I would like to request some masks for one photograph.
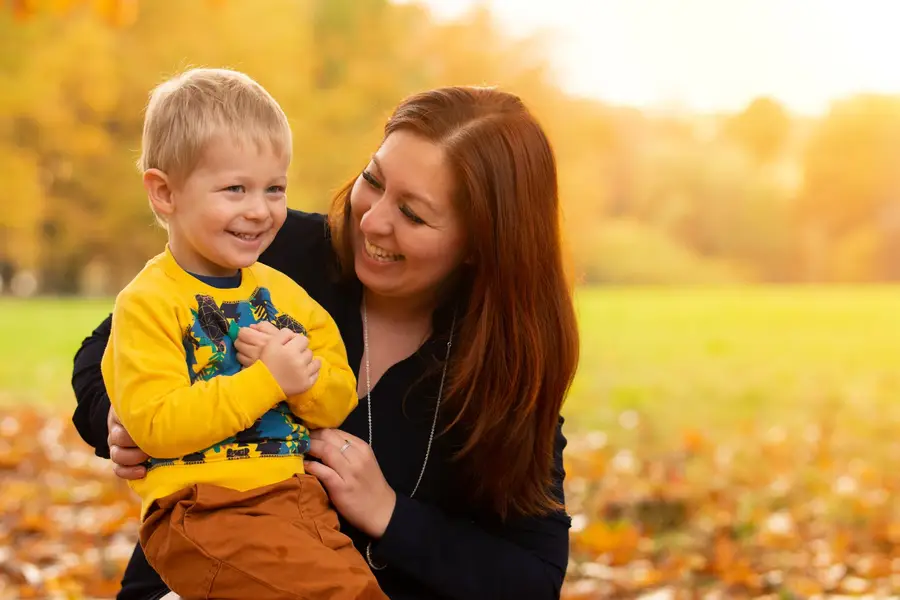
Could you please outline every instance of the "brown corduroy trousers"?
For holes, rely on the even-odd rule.
[[[195,485],[154,501],[140,530],[140,540],[148,561],[170,588],[184,599],[251,600],[387,600],[365,561],[347,536],[340,532],[337,517],[320,482],[312,476],[299,474],[285,481],[243,492],[206,484]]]

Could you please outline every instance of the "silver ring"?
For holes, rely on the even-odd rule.
[[[351,446],[351,442],[349,440],[345,440],[345,444],[340,448],[340,453],[343,455],[346,450]]]

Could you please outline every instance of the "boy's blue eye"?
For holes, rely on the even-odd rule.
[[[281,194],[285,193],[287,187],[283,186],[272,186],[267,189],[267,193],[274,194]]]
[[[240,185],[232,185],[232,186],[225,187],[223,191],[225,191],[235,193],[240,193],[244,191],[244,186]]]

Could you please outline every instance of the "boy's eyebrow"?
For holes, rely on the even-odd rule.
[[[250,181],[258,178],[259,176],[242,172],[235,170],[237,171],[227,172],[221,175],[226,178],[232,178],[243,181]],[[277,174],[266,179],[269,181],[287,181],[289,177],[285,174]]]
[[[434,211],[435,207],[433,201],[427,197],[406,191],[404,191],[400,196],[412,200],[418,201],[424,204],[429,210]],[[378,158],[373,153],[371,159],[380,173],[384,176],[384,171]]]

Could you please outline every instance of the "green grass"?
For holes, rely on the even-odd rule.
[[[0,324],[4,337],[0,352],[0,403],[60,404],[74,402],[70,384],[73,357],[81,342],[110,313],[113,300],[36,299],[22,300],[3,298],[0,302]]]
[[[780,287],[689,289],[679,288],[597,288],[581,290],[577,296],[583,352],[579,372],[565,409],[569,431],[603,428],[612,436],[628,434],[617,422],[623,411],[634,410],[659,434],[693,427],[732,436],[746,422],[793,427],[839,414],[842,421],[887,427],[900,422],[900,286],[818,288]],[[0,302],[5,343],[0,350],[0,401],[67,405],[73,402],[69,383],[73,355],[82,340],[109,312],[112,300],[4,300]]]
[[[575,429],[600,428],[616,431],[618,417],[629,408],[647,416],[658,433],[694,427],[731,436],[737,424],[781,425],[791,428],[834,416],[843,422],[898,423],[900,401],[900,287],[796,287],[774,287],[693,289],[584,289],[577,297],[582,340],[582,361],[565,411]]]

